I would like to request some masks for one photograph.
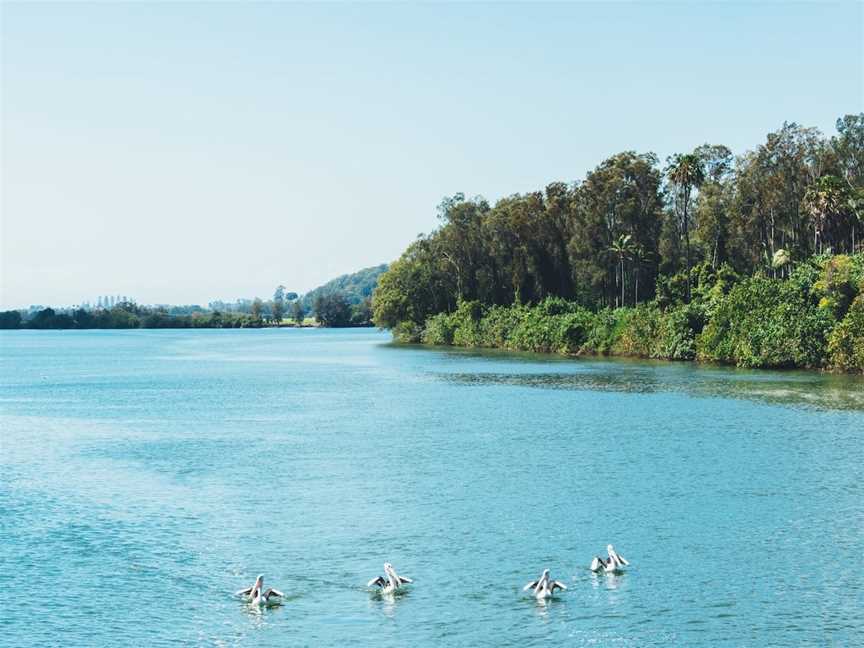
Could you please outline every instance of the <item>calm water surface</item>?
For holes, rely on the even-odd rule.
[[[693,367],[688,364],[565,360],[526,355],[480,354],[394,346],[377,331],[242,331],[8,332],[0,340],[0,644],[27,645],[540,645],[548,639],[569,646],[848,646],[864,644],[864,382],[857,378]],[[258,614],[231,596],[261,572],[287,595],[286,605]],[[386,559],[417,582],[408,593],[391,600],[370,594],[364,586]],[[520,590],[546,566],[570,588],[560,598],[542,606]],[[586,565],[610,541],[633,563],[630,571],[618,577],[594,576]]]

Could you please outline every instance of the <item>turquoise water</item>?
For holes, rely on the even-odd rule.
[[[526,355],[482,354],[390,345],[388,335],[370,330],[211,331],[9,332],[0,336],[0,591],[0,641],[12,645],[537,645],[552,639],[568,646],[847,646],[864,644],[864,474],[864,381],[805,373],[749,372],[681,364],[557,359]],[[231,596],[259,573],[288,597],[284,606],[256,613]],[[364,588],[386,559],[416,584],[396,599],[374,596]],[[546,566],[570,588],[556,600],[540,605],[520,590]],[[611,541],[633,566],[621,576],[594,576],[586,566]]]

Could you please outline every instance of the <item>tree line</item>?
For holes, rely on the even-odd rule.
[[[650,305],[662,312],[695,302],[695,290],[706,291],[720,280],[726,290],[748,278],[789,279],[798,266],[813,263],[814,254],[824,266],[831,255],[852,255],[863,248],[860,241],[864,215],[864,113],[838,118],[834,135],[825,138],[818,130],[786,122],[755,149],[736,156],[726,145],[706,144],[669,157],[663,165],[654,153],[622,152],[603,161],[577,183],[552,182],[542,191],[508,196],[491,205],[481,197],[467,198],[461,193],[443,200],[438,208],[439,226],[431,234],[417,238],[380,279],[374,295],[374,321],[403,339],[420,340],[432,316],[456,313],[462,304],[476,303],[481,310],[515,305],[533,307],[556,298],[592,312]],[[817,290],[807,297],[818,302]]]
[[[304,326],[311,325],[307,316],[311,314],[318,326],[333,327],[372,326],[371,300],[367,299],[355,304],[350,303],[348,297],[338,291],[319,295],[314,303],[312,312],[308,313],[295,293],[290,301],[285,299],[284,286],[276,289],[273,300],[266,302],[257,298],[250,301],[249,308],[242,311],[207,310],[200,307],[184,307],[181,312],[170,306],[142,306],[132,302],[120,302],[109,308],[87,309],[83,308],[59,309],[48,307],[37,310],[31,314],[16,310],[0,312],[0,329],[111,329],[152,328],[259,328],[271,326]]]
[[[214,301],[209,303],[209,309],[196,305],[173,306],[169,305],[141,306],[130,300],[124,300],[110,306],[94,308],[42,308],[38,310],[0,312],[0,329],[30,328],[35,329],[154,328],[258,328],[268,326],[300,326],[351,327],[372,326],[371,297],[379,276],[388,268],[385,263],[338,277],[302,295],[288,290],[284,285],[277,286],[271,299],[239,299],[233,302]]]

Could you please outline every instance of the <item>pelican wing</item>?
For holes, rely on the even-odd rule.
[[[408,584],[413,583],[413,580],[409,578],[401,576],[397,576],[398,580],[400,584]]]
[[[590,569],[595,572],[599,571],[603,566],[603,561],[599,557],[595,556],[592,561]]]
[[[367,587],[377,586],[379,587],[383,587],[387,584],[384,578],[379,576],[367,582]]]
[[[630,564],[624,557],[619,554],[616,553],[618,560],[624,565],[628,565]]]
[[[523,587],[523,591],[528,591],[528,590],[536,588],[537,585],[539,581],[538,579],[527,584]]]
[[[552,582],[551,588],[550,588],[552,592],[554,592],[556,588],[563,590],[566,590],[567,588],[564,584],[557,580]]]
[[[273,588],[270,588],[264,592],[264,599],[268,599],[272,596],[279,597],[284,597],[283,593]]]
[[[251,595],[254,585],[239,591],[235,592],[235,596],[247,596]]]

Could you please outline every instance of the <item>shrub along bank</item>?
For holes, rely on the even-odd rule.
[[[683,303],[660,290],[653,301],[628,308],[607,308],[594,312],[562,298],[550,297],[536,304],[486,307],[476,301],[461,301],[453,312],[439,313],[427,319],[423,328],[406,323],[394,328],[394,335],[400,340],[475,348],[492,348],[572,355],[587,354],[714,362],[757,368],[822,368],[839,371],[864,373],[864,254],[815,257],[794,267],[784,279],[760,274],[742,279],[726,266],[715,271],[704,265],[694,269],[691,278],[694,287],[691,303]]]

